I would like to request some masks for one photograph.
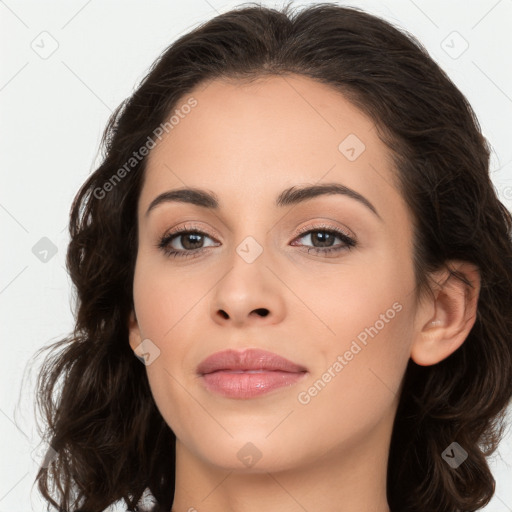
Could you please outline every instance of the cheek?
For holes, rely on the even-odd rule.
[[[354,258],[345,264],[340,265],[336,268],[331,267],[320,271],[302,272],[299,280],[291,274],[284,277],[294,284],[294,292],[299,301],[290,313],[295,316],[297,322],[312,325],[322,338],[342,341],[352,338],[377,323],[377,329],[382,332],[391,323],[396,323],[397,310],[411,300],[414,287],[413,273],[410,263],[404,258],[400,259],[397,255],[390,256],[381,252]],[[290,305],[295,304],[295,299],[291,298]]]
[[[189,336],[188,330],[197,319],[201,305],[200,300],[205,294],[208,288],[206,280],[199,281],[175,272],[165,272],[165,265],[152,264],[146,260],[140,258],[135,269],[133,294],[138,323],[143,337],[151,340],[159,350],[159,355],[146,369],[151,392],[157,407],[167,423],[176,434],[183,436],[188,435],[179,418],[196,417],[199,413],[183,384],[185,372],[184,366],[191,347],[187,343]],[[191,287],[191,281],[196,284]]]
[[[294,419],[302,423],[312,437],[321,423],[323,440],[317,441],[327,450],[333,439],[345,439],[353,443],[358,439],[363,442],[373,429],[386,418],[391,419],[399,400],[399,390],[409,357],[409,348],[412,337],[411,306],[403,301],[392,301],[393,297],[389,295],[384,298],[378,295],[376,299],[358,303],[347,302],[344,317],[332,324],[337,334],[336,338],[325,336],[321,339],[324,362],[316,368],[307,386],[300,387],[299,406]],[[293,437],[293,430],[285,434]]]
[[[340,403],[339,398],[344,395],[343,401],[352,399],[347,394],[354,398],[354,407],[357,403],[356,396],[365,401],[371,396],[373,400],[383,400],[382,392],[397,391],[408,361],[413,334],[413,302],[414,279],[412,265],[396,253],[392,256],[380,255],[372,260],[344,267],[335,273],[301,279],[297,294],[317,316],[305,315],[302,305],[295,314],[296,320],[302,327],[301,331],[316,341],[313,356],[318,362],[314,377],[323,380],[322,375],[329,369],[337,375],[328,386],[335,395],[334,402]],[[344,361],[340,363],[337,356],[342,356]]]
[[[194,308],[208,289],[205,280],[197,280],[193,276],[187,277],[180,273],[166,271],[165,265],[151,265],[142,263],[136,267],[134,279],[134,299],[137,316],[143,335],[158,344],[166,345],[171,338],[179,331],[181,322]]]

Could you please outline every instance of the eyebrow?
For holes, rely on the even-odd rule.
[[[382,221],[381,217],[372,203],[359,193],[345,186],[338,183],[324,183],[326,184],[303,186],[298,187],[294,186],[289,188],[280,193],[276,200],[275,205],[281,207],[295,205],[322,195],[334,195],[336,194],[348,197],[357,201],[365,206]],[[145,214],[146,218],[158,205],[168,202],[175,202],[186,203],[218,211],[220,202],[215,193],[206,190],[195,188],[183,188],[181,189],[169,190],[157,196],[150,204]]]

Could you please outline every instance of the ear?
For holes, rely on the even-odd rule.
[[[129,344],[133,351],[141,344],[142,338],[139,326],[136,317],[135,312],[133,309],[130,314],[129,321]]]
[[[451,274],[447,268],[435,274],[440,280],[434,279],[437,285],[433,291],[433,296],[424,300],[418,308],[418,315],[419,323],[411,349],[411,358],[417,364],[423,366],[434,365],[446,358],[454,352],[463,344],[474,324],[476,319],[478,298],[481,284],[479,270],[474,264],[453,260],[447,263],[447,267],[459,272],[471,283],[473,288]]]

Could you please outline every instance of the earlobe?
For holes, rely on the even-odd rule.
[[[424,306],[428,312],[419,327],[419,331],[415,333],[415,338],[411,350],[411,358],[417,364],[423,366],[434,365],[446,358],[454,352],[464,343],[476,320],[477,307],[480,288],[480,275],[477,267],[467,262],[457,261],[452,261],[447,264],[452,270],[462,275],[470,282],[472,287],[446,270],[444,274],[444,278],[438,285],[431,300]]]
[[[130,314],[129,321],[129,343],[131,348],[135,351],[135,348],[140,345],[142,339],[136,315],[133,309]]]

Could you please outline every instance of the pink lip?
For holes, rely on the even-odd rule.
[[[305,377],[307,369],[276,354],[258,349],[249,349],[242,351],[228,350],[216,353],[203,360],[197,367],[197,371],[207,389],[230,398],[249,398],[258,396],[284,386],[290,386]]]

